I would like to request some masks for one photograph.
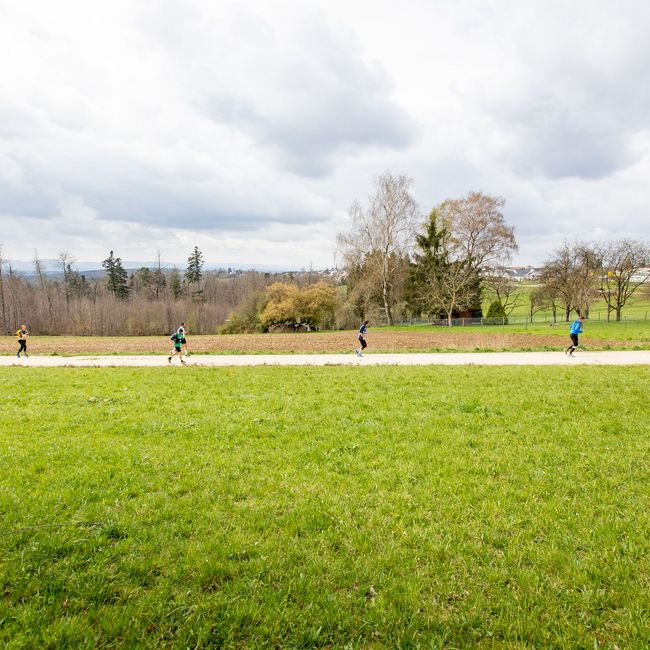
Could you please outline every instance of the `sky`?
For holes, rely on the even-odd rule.
[[[388,171],[410,177],[423,220],[435,204],[475,191],[505,197],[505,220],[514,227],[519,245],[514,264],[540,264],[565,240],[650,239],[650,5],[646,0],[561,0],[355,0],[299,1],[195,0],[28,1],[0,0],[0,237],[5,257],[16,260],[55,257],[64,250],[79,260],[103,260],[111,248],[123,259],[153,260],[158,250],[166,263],[183,263],[196,244],[208,263],[277,265],[291,268],[330,267],[341,261],[335,234],[352,228],[348,210],[355,200],[366,203],[378,174]]]

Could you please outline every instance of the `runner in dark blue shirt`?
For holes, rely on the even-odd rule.
[[[360,347],[355,351],[358,357],[363,357],[362,351],[367,347],[367,343],[365,337],[367,330],[367,325],[369,324],[369,320],[365,320],[360,327],[358,333],[358,340],[360,343]]]

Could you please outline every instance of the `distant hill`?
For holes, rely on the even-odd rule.
[[[278,265],[225,263],[221,264],[206,264],[204,270],[208,271],[212,270],[229,269],[246,271],[251,270],[262,272],[271,272],[276,273],[305,270],[294,267]],[[100,262],[77,261],[73,264],[73,268],[89,277],[95,277],[104,273]],[[33,261],[11,260],[11,266],[13,270],[23,275],[30,276],[34,275],[34,266]],[[129,273],[143,267],[154,268],[158,263],[151,261],[141,261],[123,260],[123,266]],[[59,261],[54,259],[40,259],[41,263],[45,272],[49,275],[55,275],[61,272]],[[175,266],[180,270],[184,270],[187,262],[163,263],[163,269],[169,269]]]

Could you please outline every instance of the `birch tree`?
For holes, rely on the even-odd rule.
[[[406,279],[405,267],[403,263],[404,256],[408,253],[413,240],[417,215],[417,206],[411,194],[412,180],[405,176],[385,172],[375,180],[375,193],[370,198],[366,208],[356,201],[351,208],[350,213],[353,223],[353,232],[338,235],[338,241],[348,268],[361,267],[365,278],[369,284],[376,287],[388,325],[393,324],[393,312],[397,297]]]

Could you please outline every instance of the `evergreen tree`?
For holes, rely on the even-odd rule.
[[[508,324],[508,320],[507,316],[506,311],[502,303],[498,299],[491,302],[489,306],[486,319],[489,323],[500,324]]]
[[[177,268],[174,266],[170,273],[169,280],[169,286],[172,297],[175,299],[179,298],[182,292],[182,283],[180,274]]]
[[[469,259],[453,259],[450,247],[450,234],[445,221],[441,219],[439,210],[435,207],[430,214],[425,231],[416,236],[416,243],[419,250],[414,256],[414,261],[411,265],[407,298],[409,306],[415,314],[424,314],[445,317],[451,325],[452,318],[467,314],[473,317],[481,317],[481,286],[479,273],[472,268]]]
[[[115,297],[123,300],[128,298],[129,293],[128,274],[122,265],[121,258],[115,257],[113,251],[111,250],[108,258],[101,263],[106,272],[107,289],[114,294]]]
[[[133,293],[142,293],[149,299],[152,295],[150,290],[152,273],[148,267],[142,267],[131,275],[130,285]]]
[[[142,267],[136,271],[134,275],[139,286],[143,288],[150,286],[151,282],[151,278],[152,274],[149,268],[145,267]]]
[[[403,175],[386,172],[376,178],[376,191],[365,208],[356,202],[352,205],[350,213],[354,223],[353,231],[339,234],[338,242],[344,254],[347,268],[364,266],[365,283],[368,287],[368,294],[379,293],[381,306],[388,324],[393,325],[393,312],[398,306],[407,278],[406,268],[403,262],[411,246],[413,229],[418,218],[417,207],[411,193],[412,180]]]
[[[202,271],[204,263],[202,252],[195,246],[192,253],[188,258],[188,265],[185,274],[185,280],[189,285],[194,284],[197,286],[197,290],[199,289],[202,276]]]
[[[439,215],[435,208],[431,211],[424,233],[416,234],[416,244],[419,251],[414,254],[414,262],[410,265],[407,292],[407,302],[410,309],[416,314],[431,314],[437,305],[434,295],[436,285],[446,273],[450,265],[448,254],[445,243],[448,233],[445,227],[439,228]]]
[[[111,250],[108,258],[102,262],[102,266],[106,273],[106,277],[107,287],[110,291],[114,291],[115,267],[116,262],[113,251]]]
[[[78,298],[86,297],[90,295],[90,286],[85,276],[77,271],[70,268],[68,270],[68,279],[70,296]]]

